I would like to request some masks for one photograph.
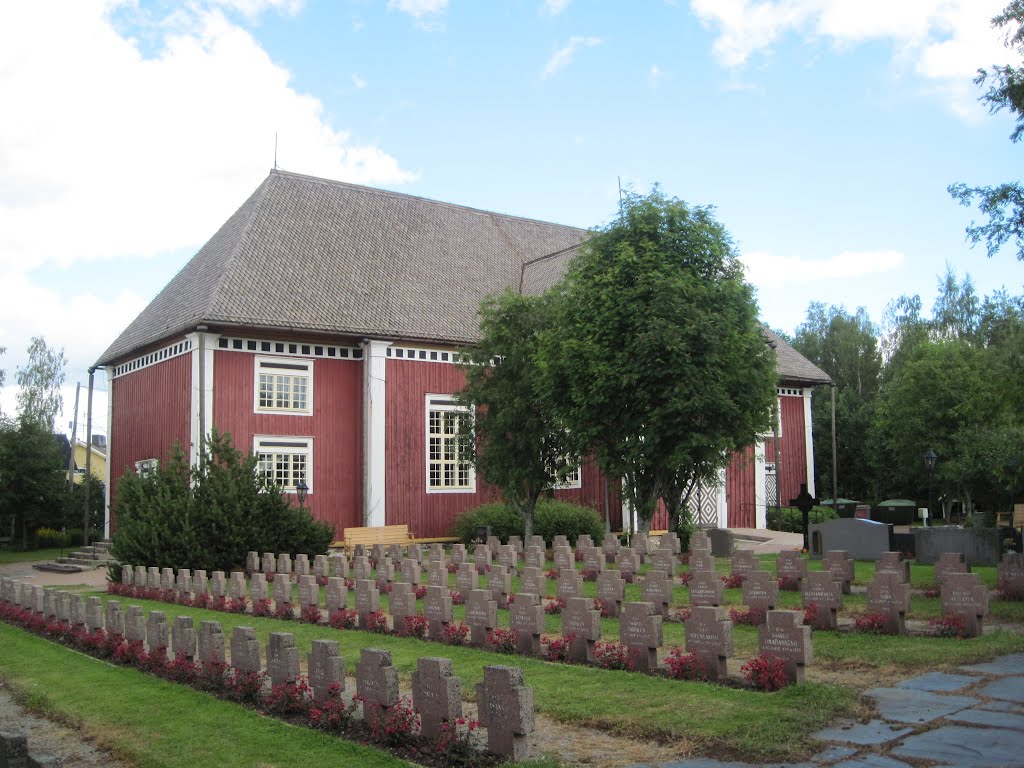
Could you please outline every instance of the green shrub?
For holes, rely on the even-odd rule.
[[[213,433],[208,443],[202,470],[191,469],[178,446],[170,458],[144,477],[127,471],[118,483],[112,553],[121,562],[148,566],[229,571],[244,564],[246,553],[250,550],[314,555],[325,553],[335,534],[331,525],[314,520],[308,510],[296,507],[278,487],[266,485],[256,472],[256,457],[243,455],[231,445],[230,436]]]
[[[534,533],[543,537],[549,547],[555,535],[565,535],[574,547],[579,534],[590,534],[596,546],[602,542],[605,533],[603,520],[597,512],[592,508],[552,499],[543,499],[538,502],[534,519]]]
[[[782,531],[798,533],[802,533],[802,513],[796,508],[783,507],[782,512]],[[833,507],[815,506],[809,511],[809,525],[821,523],[838,518],[838,514]],[[776,512],[774,508],[769,507],[768,512],[769,527],[774,529],[776,522]]]
[[[59,531],[51,528],[44,527],[36,530],[35,535],[36,546],[39,548],[53,548],[67,546],[68,544],[67,537]]]
[[[469,544],[475,539],[477,527],[490,526],[492,534],[507,543],[509,535],[523,536],[524,530],[524,524],[522,516],[503,502],[492,502],[473,508],[462,513],[454,519],[452,535],[457,537],[464,543]]]

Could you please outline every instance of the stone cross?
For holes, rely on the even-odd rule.
[[[428,564],[428,586],[442,586],[447,587],[448,583],[448,578],[447,563],[443,559],[439,560],[431,560]]]
[[[601,601],[604,611],[608,616],[615,617],[619,616],[625,593],[625,582],[620,576],[618,572],[613,570],[600,572],[597,578],[597,598]]]
[[[525,553],[525,567],[531,567],[543,569],[545,562],[545,554],[544,549],[540,547],[531,546],[526,548]]]
[[[127,607],[125,615],[125,628],[124,635],[127,642],[144,642],[145,638],[145,617],[142,608],[136,605],[131,605]]]
[[[606,564],[612,564],[616,562],[616,557],[621,547],[621,543],[617,537],[612,535],[606,535],[602,543],[602,550],[604,554]]]
[[[330,687],[336,682],[339,686],[339,691],[345,690],[345,663],[339,652],[338,641],[322,639],[317,639],[312,641],[310,653],[307,657],[308,678],[315,702],[325,702],[329,697]]]
[[[675,574],[677,559],[670,549],[664,548],[658,548],[651,555],[652,568],[663,572],[670,577]]]
[[[732,623],[726,609],[719,607],[702,606],[693,608],[685,624],[685,650],[696,657],[710,680],[722,680],[728,678],[727,660],[733,653]]]
[[[150,654],[162,648],[166,649],[168,645],[168,626],[165,614],[160,611],[151,611],[148,615],[146,623],[146,643]]]
[[[944,577],[941,592],[942,613],[944,617],[956,617],[963,621],[965,626],[965,637],[976,637],[982,634],[983,619],[987,615],[989,606],[989,592],[987,587],[980,582],[978,574],[972,573],[947,573]]]
[[[492,560],[496,556],[498,547],[501,546],[500,538],[494,535],[492,535],[487,538],[486,542],[489,552],[489,556]]]
[[[310,567],[308,555],[304,554],[297,554],[295,559],[294,568],[294,572],[297,577],[300,577],[310,575]]]
[[[754,570],[747,573],[742,586],[743,603],[752,609],[766,612],[775,609],[778,603],[779,590],[777,580],[768,571]]]
[[[576,545],[577,549],[592,548],[594,545],[592,537],[588,534],[580,534],[577,538]]]
[[[343,578],[348,578],[350,574],[349,561],[347,554],[343,553],[332,555],[328,558],[330,571],[328,575]]]
[[[454,564],[459,565],[468,562],[467,557],[466,544],[458,543],[452,546],[451,556],[451,560]]]
[[[452,660],[447,658],[422,657],[417,660],[417,669],[412,674],[413,706],[420,714],[422,737],[433,740],[440,736],[442,723],[455,720],[462,716],[461,689],[461,680],[453,674]]]
[[[193,580],[192,587],[193,593],[197,596],[201,594],[208,594],[209,590],[209,582],[206,570],[203,569],[199,569],[193,572]]]
[[[388,546],[386,550],[386,556],[394,560],[401,561],[403,558],[403,551],[402,546],[396,543]],[[412,553],[410,551],[410,557],[412,557]]]
[[[380,560],[376,561],[376,584],[379,589],[384,589],[385,585],[395,581],[395,572],[394,565],[390,558],[385,556]],[[417,572],[419,567],[417,562],[416,566]]]
[[[267,648],[267,672],[272,685],[292,683],[298,679],[300,672],[300,656],[299,649],[295,646],[294,637],[291,633],[277,632],[271,632]]]
[[[720,578],[712,571],[698,571],[692,573],[692,577],[688,586],[690,605],[695,606],[721,606],[724,601],[724,585]]]
[[[1005,553],[997,567],[997,586],[1009,593],[1019,595],[1024,595],[1024,556],[1020,553]]]
[[[964,562],[963,554],[958,553],[941,553],[934,567],[934,579],[937,586],[941,588],[944,584],[946,577],[951,574],[962,574],[971,572],[970,566]]]
[[[55,618],[57,613],[57,603],[56,592],[51,589],[44,589],[43,600],[43,613],[48,618]],[[118,633],[123,635],[123,631]]]
[[[672,583],[664,571],[653,569],[648,572],[641,585],[642,601],[653,603],[659,611],[663,617],[667,617],[669,606],[672,602]]]
[[[759,570],[759,563],[751,551],[747,550],[738,550],[731,556],[731,574],[740,576],[743,578],[752,571]]]
[[[418,544],[413,544],[409,546],[409,558],[414,560],[418,563],[422,563],[424,559],[422,545]]]
[[[176,582],[174,569],[167,567],[161,569],[160,574],[160,588],[165,591],[173,590]]]
[[[575,559],[572,550],[567,547],[556,546],[553,551],[553,558],[554,566],[559,572],[566,570],[575,569]]]
[[[829,550],[823,558],[823,570],[829,572],[833,580],[840,583],[843,594],[851,594],[851,584],[855,577],[855,562],[849,558],[847,550]]]
[[[366,630],[369,615],[379,610],[379,591],[373,581],[368,579],[364,579],[356,582],[355,596],[355,609],[358,615],[359,627]]]
[[[698,552],[710,554],[711,550],[711,541],[709,536],[706,531],[700,530],[696,530],[691,533],[689,540],[688,548],[691,553],[698,553]],[[674,533],[669,535],[675,536]]]
[[[353,559],[352,574],[353,578],[357,582],[361,580],[368,580],[372,579],[372,572],[369,558],[365,556],[358,556]]]
[[[443,544],[438,543],[430,545],[429,556],[429,562],[440,561],[445,561],[445,556]]]
[[[105,606],[105,631],[107,635],[118,635],[123,636],[125,631],[124,616],[119,601],[109,600]]]
[[[274,573],[276,569],[276,555],[273,553],[263,553],[262,558],[262,565],[261,570],[264,574],[269,573]]]
[[[347,599],[348,591],[343,578],[339,577],[329,577],[327,582],[325,599],[329,618],[333,618],[336,614],[347,607]]]
[[[456,576],[456,589],[463,597],[467,596],[469,592],[478,588],[478,572],[474,565],[470,563],[464,562],[459,565],[459,569]]]
[[[420,581],[421,570],[419,562],[410,558],[406,558],[401,561],[400,569],[401,581],[411,585],[418,585]]]
[[[250,583],[250,594],[253,602],[269,599],[269,591],[265,575],[261,573],[257,573],[252,576]],[[277,583],[277,578],[274,583]]]
[[[715,573],[715,562],[713,557],[707,552],[701,551],[691,552],[689,558],[688,569],[691,574],[702,573]]]
[[[147,569],[143,566],[135,566],[133,582],[135,587],[143,588],[147,587]]]
[[[279,571],[275,576],[273,583],[273,588],[275,608],[279,610],[283,608],[287,610],[293,610],[292,595],[292,583],[290,573],[283,571]]]
[[[802,586],[802,604],[805,609],[812,604],[816,605],[817,612],[812,625],[814,629],[825,630],[834,630],[837,625],[837,613],[843,606],[843,595],[841,583],[833,580],[830,573],[826,571],[816,571],[808,574]]]
[[[497,550],[497,558],[499,564],[511,572],[515,572],[518,565],[518,553],[513,545],[500,545]]]
[[[640,557],[641,563],[644,563],[646,557],[651,550],[651,543],[647,534],[643,533],[635,533],[630,539],[630,546],[636,550]]]
[[[542,536],[534,534],[529,539],[527,542],[527,546],[532,547],[538,547],[543,550],[546,548],[545,540]]]
[[[905,630],[905,617],[910,609],[910,585],[901,579],[900,573],[896,571],[882,572],[876,572],[874,578],[868,587],[867,609],[869,613],[880,613],[886,616],[885,631],[895,634],[903,634]]]
[[[315,607],[319,605],[319,587],[316,576],[308,575],[299,575],[298,593],[300,609],[305,609],[308,607]]]
[[[535,655],[540,653],[540,635],[544,632],[545,622],[545,615],[543,606],[537,593],[516,593],[514,601],[510,608],[510,629],[515,633],[517,653],[528,655]]]
[[[83,626],[86,618],[85,611],[85,604],[82,595],[75,593],[70,596],[70,613],[69,620],[73,627],[77,628]],[[16,583],[15,587],[16,591],[18,587]]]
[[[574,662],[589,662],[593,660],[594,645],[600,638],[600,613],[593,606],[593,600],[589,598],[577,597],[571,597],[566,600],[566,605],[561,614],[562,620],[562,636],[567,637],[574,635],[567,649],[567,659]]]
[[[584,565],[585,570],[599,573],[604,570],[605,562],[604,552],[600,548],[594,547],[588,547],[583,549]]]
[[[656,670],[658,666],[657,650],[663,643],[662,617],[653,604],[645,602],[631,602],[625,604],[619,624],[620,628],[620,643],[627,647],[631,658],[635,661],[637,669],[647,672]]]
[[[94,633],[98,630],[103,628],[103,622],[102,605],[99,597],[88,597],[86,601],[86,625],[89,631]],[[34,598],[31,602],[31,610],[35,611]]]
[[[364,719],[371,723],[382,722],[386,719],[387,710],[399,703],[400,698],[397,672],[392,664],[391,653],[385,650],[372,648],[362,648],[360,660],[356,666],[356,685],[357,695],[363,699]]]
[[[179,569],[175,586],[175,591],[180,595],[185,595],[191,593],[192,589],[192,577],[190,569]]]
[[[134,572],[132,566],[127,564],[122,565],[121,579],[121,583],[126,586],[132,586],[134,582]]]
[[[777,577],[780,579],[788,577],[796,579],[799,585],[807,576],[807,563],[800,552],[792,551],[784,551],[779,553],[776,563],[777,573]]]
[[[522,592],[534,594],[540,597],[546,596],[547,590],[547,580],[541,567],[528,566],[524,568],[520,581],[520,589]]]
[[[172,629],[172,643],[174,655],[176,660],[186,659],[191,660],[196,656],[196,636],[191,616],[176,616]]]
[[[215,664],[223,664],[225,660],[225,640],[220,622],[208,620],[201,621],[198,642],[198,656],[200,663],[204,666]]]
[[[508,545],[512,546],[517,554],[517,555],[522,554],[524,549],[524,545],[522,540],[520,536],[513,534],[508,537]]]
[[[576,598],[582,596],[582,576],[573,568],[561,569],[557,580],[556,591],[557,596],[565,600],[572,598]]]
[[[474,562],[475,568],[478,574],[485,574],[491,561],[491,550],[486,544],[477,544],[474,549]]]
[[[813,651],[811,639],[811,627],[803,625],[800,611],[772,610],[767,613],[765,623],[758,628],[759,654],[768,654],[783,659],[787,680],[791,683],[801,684],[804,679],[804,668],[813,658]]]
[[[312,568],[314,577],[315,576],[322,580],[330,577],[330,563],[327,556],[322,554],[320,555],[315,555]]]
[[[246,556],[245,567],[245,572],[250,575],[260,569],[260,560],[259,553],[255,551],[248,551]]]
[[[292,575],[292,560],[290,554],[283,553],[278,556],[277,565],[277,572],[279,573]]]
[[[63,622],[69,622],[71,617],[70,608],[70,593],[63,591],[57,591],[57,618]],[[141,608],[138,609],[141,613]]]
[[[389,607],[396,633],[404,629],[406,618],[417,614],[416,599],[412,585],[404,582],[396,582],[391,590]]]
[[[160,588],[161,584],[161,573],[159,567],[147,567],[147,574],[146,585],[150,588]]]
[[[621,548],[618,552],[616,558],[616,563],[621,576],[627,583],[633,583],[640,569],[640,554],[634,548]]]
[[[895,573],[903,583],[910,583],[910,565],[909,561],[903,560],[899,552],[888,551],[880,553],[880,558],[876,561],[875,570],[876,577],[879,573]]]
[[[359,543],[354,546],[352,550],[353,557],[367,556],[368,557],[366,545],[365,544]]]
[[[233,630],[231,642],[231,665],[237,670],[244,673],[259,673],[261,669],[261,649],[254,627],[237,626]]]
[[[554,536],[552,542],[552,550],[560,547],[564,547],[568,548],[570,545],[567,536],[559,534]]]
[[[232,572],[230,576],[230,596],[234,601],[246,597],[246,584],[244,574],[240,572]]]
[[[428,586],[423,602],[425,615],[428,621],[429,637],[434,640],[443,639],[446,626],[452,622],[452,608],[453,602],[447,586]]]
[[[528,736],[534,730],[534,713],[533,690],[523,685],[522,668],[496,665],[484,667],[484,681],[476,685],[476,698],[478,705],[478,719],[488,730],[488,752],[520,762],[529,756]]]
[[[491,599],[488,591],[479,589],[469,591],[465,601],[465,612],[466,622],[470,628],[470,640],[472,645],[479,646],[485,646],[487,635],[497,624],[497,603]]]
[[[508,609],[508,597],[512,590],[511,581],[511,574],[506,566],[502,565],[494,565],[488,575],[488,588],[492,600],[496,601],[499,608],[504,609]]]

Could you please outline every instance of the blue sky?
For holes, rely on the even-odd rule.
[[[1023,290],[1024,268],[1009,248],[992,260],[965,244],[963,230],[974,214],[949,198],[945,186],[954,181],[983,184],[1018,178],[1020,148],[1010,144],[1011,118],[987,114],[971,81],[977,67],[1014,61],[988,22],[1005,0],[636,0],[621,3],[572,0],[195,0],[189,3],[71,0],[3,4],[0,15],[0,254],[0,344],[8,377],[0,408],[13,411],[13,375],[33,334],[67,350],[70,382],[86,378],[83,371],[260,182],[274,162],[275,132],[279,167],[487,209],[585,227],[601,225],[615,214],[619,183],[642,193],[658,182],[668,195],[715,207],[739,248],[767,324],[792,333],[812,300],[866,308],[877,323],[889,299],[919,293],[929,309],[945,265],[972,276],[980,293]],[[105,401],[100,397],[93,428],[103,431]]]

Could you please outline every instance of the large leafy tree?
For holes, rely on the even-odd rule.
[[[53,431],[55,418],[60,411],[63,403],[61,389],[65,379],[65,367],[67,362],[63,349],[58,351],[48,346],[43,337],[33,337],[28,350],[28,360],[25,366],[18,369],[16,379],[20,388],[17,397],[17,401],[20,418],[37,424],[48,430]]]
[[[58,437],[49,428],[24,418],[0,421],[0,519],[14,518],[16,531],[20,539],[22,548],[27,548],[30,534],[43,525],[61,529],[66,480],[66,462]]]
[[[672,512],[680,508],[681,500],[698,481],[714,481],[733,450],[753,442],[768,426],[774,396],[774,361],[757,320],[756,303],[728,233],[708,209],[666,197],[657,189],[647,196],[627,194],[618,218],[597,232],[583,245],[559,289],[557,321],[545,334],[541,356],[548,396],[580,452],[592,451],[600,467],[610,477],[623,478],[623,495],[636,508],[642,529],[647,530],[660,497]]]
[[[1002,246],[1011,240],[1017,242],[1017,259],[1024,262],[1024,188],[1018,180],[989,186],[969,187],[963,182],[950,185],[948,189],[952,196],[966,206],[970,206],[976,202],[981,213],[988,217],[987,223],[977,224],[973,222],[966,230],[968,241],[974,244],[984,242],[989,257],[993,256]],[[996,65],[991,70],[979,69],[974,83],[987,89],[980,98],[994,114],[1006,108],[1014,117],[1016,122],[1009,139],[1016,143],[1024,134],[1024,67]],[[1012,0],[1002,13],[992,19],[993,26],[1006,32],[1006,46],[1018,57],[1024,54],[1024,0]]]
[[[475,419],[462,419],[462,446],[485,481],[501,489],[505,500],[523,516],[526,537],[532,536],[534,510],[541,495],[553,487],[578,461],[571,451],[567,433],[560,425],[549,402],[544,395],[543,372],[538,359],[538,347],[542,333],[553,324],[553,296],[529,297],[507,291],[496,297],[488,298],[481,306],[480,340],[462,353],[466,384],[458,397],[461,402],[475,409]]]

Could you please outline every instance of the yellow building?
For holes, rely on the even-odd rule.
[[[90,473],[96,479],[104,482],[106,463],[106,445],[104,436],[94,436],[94,443],[91,447],[81,440],[76,440],[74,447],[74,482],[80,485],[85,475],[87,451],[91,449]]]

